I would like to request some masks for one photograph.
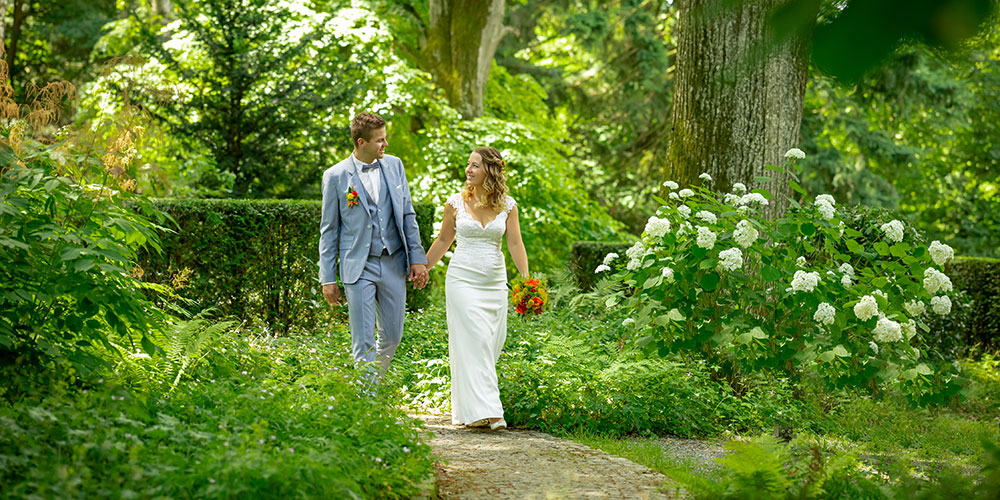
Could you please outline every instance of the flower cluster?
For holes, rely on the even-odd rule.
[[[538,315],[543,311],[548,302],[548,295],[547,288],[540,279],[531,278],[524,280],[519,279],[512,282],[511,295],[511,303],[515,306],[515,310],[517,314],[523,317],[529,314]]]
[[[902,242],[904,231],[903,223],[898,220],[893,220],[888,223],[881,225],[880,229],[885,235],[887,239],[893,242]]]
[[[719,257],[719,262],[718,266],[720,270],[729,271],[735,271],[743,267],[743,256],[740,249],[735,247],[720,252]]]

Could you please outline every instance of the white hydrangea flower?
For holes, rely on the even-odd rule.
[[[954,258],[954,250],[949,245],[940,243],[938,240],[934,240],[929,247],[929,252],[931,255],[932,259],[937,265],[942,266],[946,263]]]
[[[732,186],[732,191],[733,193],[741,195],[746,193],[747,191],[747,187],[742,183],[734,183]]]
[[[686,234],[694,231],[693,226],[689,223],[685,222],[679,226],[676,233],[678,236],[682,236]]]
[[[608,265],[604,264],[600,264],[595,270],[594,273],[597,274],[608,271],[612,270],[611,269]]]
[[[877,295],[880,296],[885,299],[888,300],[888,296],[884,291],[880,290],[875,290],[871,293],[873,293],[873,295]]]
[[[873,330],[874,337],[877,342],[885,343],[890,342],[897,342],[902,340],[901,327],[899,323],[883,317],[878,320],[876,327]]]
[[[682,217],[687,218],[689,217],[692,211],[691,208],[686,205],[681,205],[677,207],[678,212]]]
[[[832,206],[836,206],[835,200],[833,196],[828,194],[820,194],[815,197],[815,203],[819,203],[823,202],[827,203]]]
[[[678,192],[672,192],[670,193],[669,194],[669,198],[672,200],[678,201],[681,199],[680,198],[677,193]]]
[[[625,327],[626,327],[635,323],[635,320],[632,318],[627,318],[622,322],[622,326]]]
[[[669,281],[673,281],[674,279],[674,271],[669,267],[664,267],[661,272],[661,276],[665,279]]]
[[[906,323],[902,323],[901,326],[902,333],[905,337],[907,341],[913,338],[916,334],[917,326],[914,320],[910,318]]]
[[[663,186],[668,188],[672,190],[676,190],[680,187],[679,186],[676,182],[668,180],[663,183]]]
[[[791,289],[796,292],[804,291],[807,292],[812,292],[821,280],[819,272],[808,272],[800,270],[795,272],[791,285]]]
[[[785,158],[804,159],[806,155],[801,149],[797,148],[791,148],[786,152],[784,156]]]
[[[904,309],[912,316],[919,316],[923,314],[926,310],[926,306],[923,301],[911,300],[903,304]]]
[[[845,227],[846,227],[843,221],[840,221],[838,225],[839,231],[839,235],[842,237],[845,231]]]
[[[796,260],[796,266],[804,268],[807,264],[807,259],[803,256],[799,256]]]
[[[878,305],[874,297],[870,295],[863,296],[858,303],[856,303],[853,309],[857,318],[863,321],[866,321],[875,316],[878,315]]]
[[[713,224],[717,222],[717,218],[715,214],[709,211],[702,210],[698,212],[695,216],[699,219],[709,224]]]
[[[940,296],[936,296],[931,298],[930,304],[932,309],[936,314],[944,316],[950,313],[952,307],[952,303],[949,297],[945,295]]]
[[[713,178],[706,172],[699,175],[699,179],[707,183],[709,183],[713,182]]]
[[[854,276],[855,272],[853,266],[848,263],[844,263],[839,266],[838,270],[845,275]]]
[[[870,348],[872,349],[875,354],[878,354],[879,350],[878,346],[874,341],[870,341],[869,344]]]
[[[694,192],[690,189],[683,189],[679,191],[679,196],[683,198],[687,198],[693,196],[694,196]]]
[[[933,268],[927,268],[925,271],[923,283],[924,288],[931,294],[936,294],[939,290],[946,291],[950,291],[954,288],[949,277],[943,273]]]
[[[759,233],[748,220],[740,220],[737,224],[733,234],[734,239],[741,247],[746,248],[750,246],[757,240]]]
[[[698,236],[696,242],[699,247],[706,249],[713,249],[717,237],[716,233],[712,232],[709,228],[702,226],[698,226],[697,229]]]
[[[720,252],[718,267],[720,270],[733,271],[740,269],[743,264],[743,257],[740,249],[735,247]]]
[[[651,216],[648,220],[645,230],[646,234],[653,238],[659,239],[669,232],[671,227],[669,220],[665,218],[659,218],[655,216]]]
[[[603,260],[603,264],[606,265],[610,266],[611,262],[618,258],[619,258],[619,254],[612,252],[607,254]]]
[[[626,255],[630,260],[626,266],[628,270],[634,270],[638,268],[642,261],[642,258],[647,254],[647,250],[642,241],[638,241],[626,251]]]
[[[818,323],[826,325],[834,324],[836,313],[835,307],[828,303],[824,302],[819,304],[817,310],[814,314],[813,319]]]
[[[767,199],[763,195],[759,193],[749,193],[742,196],[740,201],[742,205],[747,205],[751,203],[757,203],[763,206],[767,206],[769,203]]]
[[[832,205],[825,202],[817,201],[815,205],[820,213],[824,220],[831,220],[835,215],[836,211]]]
[[[734,194],[728,193],[724,195],[724,203],[728,205],[741,205],[741,196]]]
[[[884,233],[887,239],[893,242],[901,242],[904,235],[904,226],[902,222],[894,219],[888,223],[882,224],[879,229]]]
[[[840,283],[841,281],[842,286],[849,288],[853,285],[852,276],[853,275],[851,275],[846,274],[841,277]]]

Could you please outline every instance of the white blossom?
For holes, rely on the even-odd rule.
[[[713,180],[711,176],[707,173],[703,173],[699,175],[699,179],[707,183],[709,183],[713,182]]]
[[[829,303],[824,302],[819,304],[817,310],[814,314],[813,319],[818,323],[828,325],[833,324],[835,320],[836,312],[835,308]]]
[[[686,205],[681,205],[677,207],[678,214],[679,213],[683,218],[688,218],[692,212],[691,208]]]
[[[878,354],[879,350],[878,346],[874,341],[870,341],[869,344],[870,348],[874,351],[875,354]]]
[[[866,295],[860,299],[858,303],[856,303],[853,309],[857,318],[863,321],[866,321],[875,316],[878,315],[878,305],[874,297],[870,295]]]
[[[931,294],[936,294],[939,290],[947,292],[953,289],[952,283],[949,277],[943,273],[933,268],[927,268],[925,271],[923,283],[924,288]]]
[[[694,195],[694,192],[690,189],[683,189],[679,191],[679,193],[680,197],[685,198],[686,198],[690,197]]]
[[[619,258],[619,254],[612,252],[607,254],[603,260],[603,264],[606,265],[610,266],[611,262],[616,259]]]
[[[702,226],[698,226],[697,229],[698,236],[696,242],[699,247],[706,249],[713,249],[717,237],[716,233],[712,232],[709,228]]]
[[[651,216],[648,220],[645,230],[646,234],[653,238],[659,239],[669,232],[671,227],[669,220],[665,218],[659,218],[655,216]]]
[[[893,342],[897,342],[902,340],[901,327],[899,323],[883,317],[878,320],[876,327],[873,330],[875,340],[882,343]]]
[[[722,270],[733,271],[740,269],[743,264],[743,259],[741,250],[735,247],[720,252],[718,268]]]
[[[741,247],[746,248],[753,244],[757,240],[759,233],[748,220],[740,220],[737,224],[733,234],[734,239]]]
[[[884,291],[880,290],[875,290],[872,292],[874,296],[875,295],[881,296],[882,298],[887,300],[888,302],[888,296]]]
[[[742,183],[734,183],[732,186],[732,192],[741,195],[746,193],[747,191],[747,187]]]
[[[626,255],[630,260],[626,266],[628,270],[633,270],[638,269],[639,265],[641,265],[642,259],[649,252],[640,240],[626,251]]]
[[[838,270],[842,273],[846,275],[854,276],[855,272],[853,266],[848,263],[843,263],[839,266]]]
[[[913,338],[916,334],[917,327],[915,322],[912,318],[905,323],[901,323],[901,330],[907,341]]]
[[[807,259],[803,256],[799,256],[796,260],[796,266],[804,268],[807,264]]]
[[[693,232],[694,230],[693,226],[690,223],[686,222],[679,225],[676,233],[678,236],[682,236],[690,232]]]
[[[815,197],[815,203],[819,203],[823,202],[827,203],[832,206],[836,206],[835,200],[833,196],[828,194],[820,194]]]
[[[842,285],[843,286],[847,288],[851,287],[853,285],[852,276],[853,275],[850,275],[846,274],[842,276],[840,281]]]
[[[749,193],[742,196],[740,202],[741,204],[746,205],[750,204],[751,202],[759,204],[763,206],[767,206],[769,202],[762,194],[758,193]]]
[[[724,195],[724,203],[728,205],[737,205],[741,204],[741,196],[734,194],[728,193]]]
[[[717,218],[715,214],[709,211],[702,210],[698,212],[695,216],[699,219],[709,224],[713,224],[717,222]]]
[[[623,320],[622,325],[624,327],[626,327],[635,323],[635,320],[632,318],[625,318],[627,319]]]
[[[595,269],[594,273],[597,274],[608,271],[612,270],[611,269],[608,265],[602,264]]]
[[[817,208],[824,220],[831,220],[835,215],[836,211],[832,205],[823,201],[816,200],[818,201],[815,204]]]
[[[661,276],[665,279],[669,281],[673,281],[674,279],[674,271],[669,267],[664,267],[661,272]]]
[[[791,148],[785,153],[784,157],[786,158],[805,159],[805,153],[801,149],[797,148]]]
[[[904,226],[902,222],[895,219],[880,226],[880,230],[884,233],[887,239],[893,242],[898,242],[902,241],[904,233]]]
[[[932,309],[936,314],[944,316],[950,313],[952,307],[952,303],[949,297],[945,295],[940,296],[936,296],[931,298],[930,304]]]
[[[923,314],[926,310],[926,306],[923,301],[911,300],[913,301],[908,301],[903,304],[904,309],[912,316],[919,316]]]
[[[954,258],[954,250],[949,245],[940,243],[938,240],[934,240],[929,247],[929,252],[931,255],[932,259],[937,265],[942,266],[946,263]]]
[[[663,186],[668,188],[672,190],[677,190],[679,186],[676,182],[668,180],[663,183]]]
[[[672,200],[676,200],[674,201],[680,200],[680,198],[677,193],[678,192],[672,192],[670,193],[669,194],[669,198]]]
[[[819,272],[808,272],[800,270],[795,272],[791,285],[792,290],[796,292],[803,291],[812,292],[821,280]]]

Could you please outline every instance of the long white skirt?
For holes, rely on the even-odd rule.
[[[506,338],[506,327],[508,300],[505,269],[502,258],[498,266],[485,265],[481,260],[477,267],[453,258],[446,275],[446,307],[449,337],[452,415],[453,424],[468,424],[484,418],[503,417],[503,409],[500,401],[496,369],[496,365]]]

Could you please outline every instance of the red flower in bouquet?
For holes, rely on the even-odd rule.
[[[542,281],[538,279],[533,278],[522,281],[517,279],[512,285],[511,290],[511,302],[514,307],[517,314],[523,317],[529,315],[538,315],[543,311],[548,302],[548,295],[546,287]]]

